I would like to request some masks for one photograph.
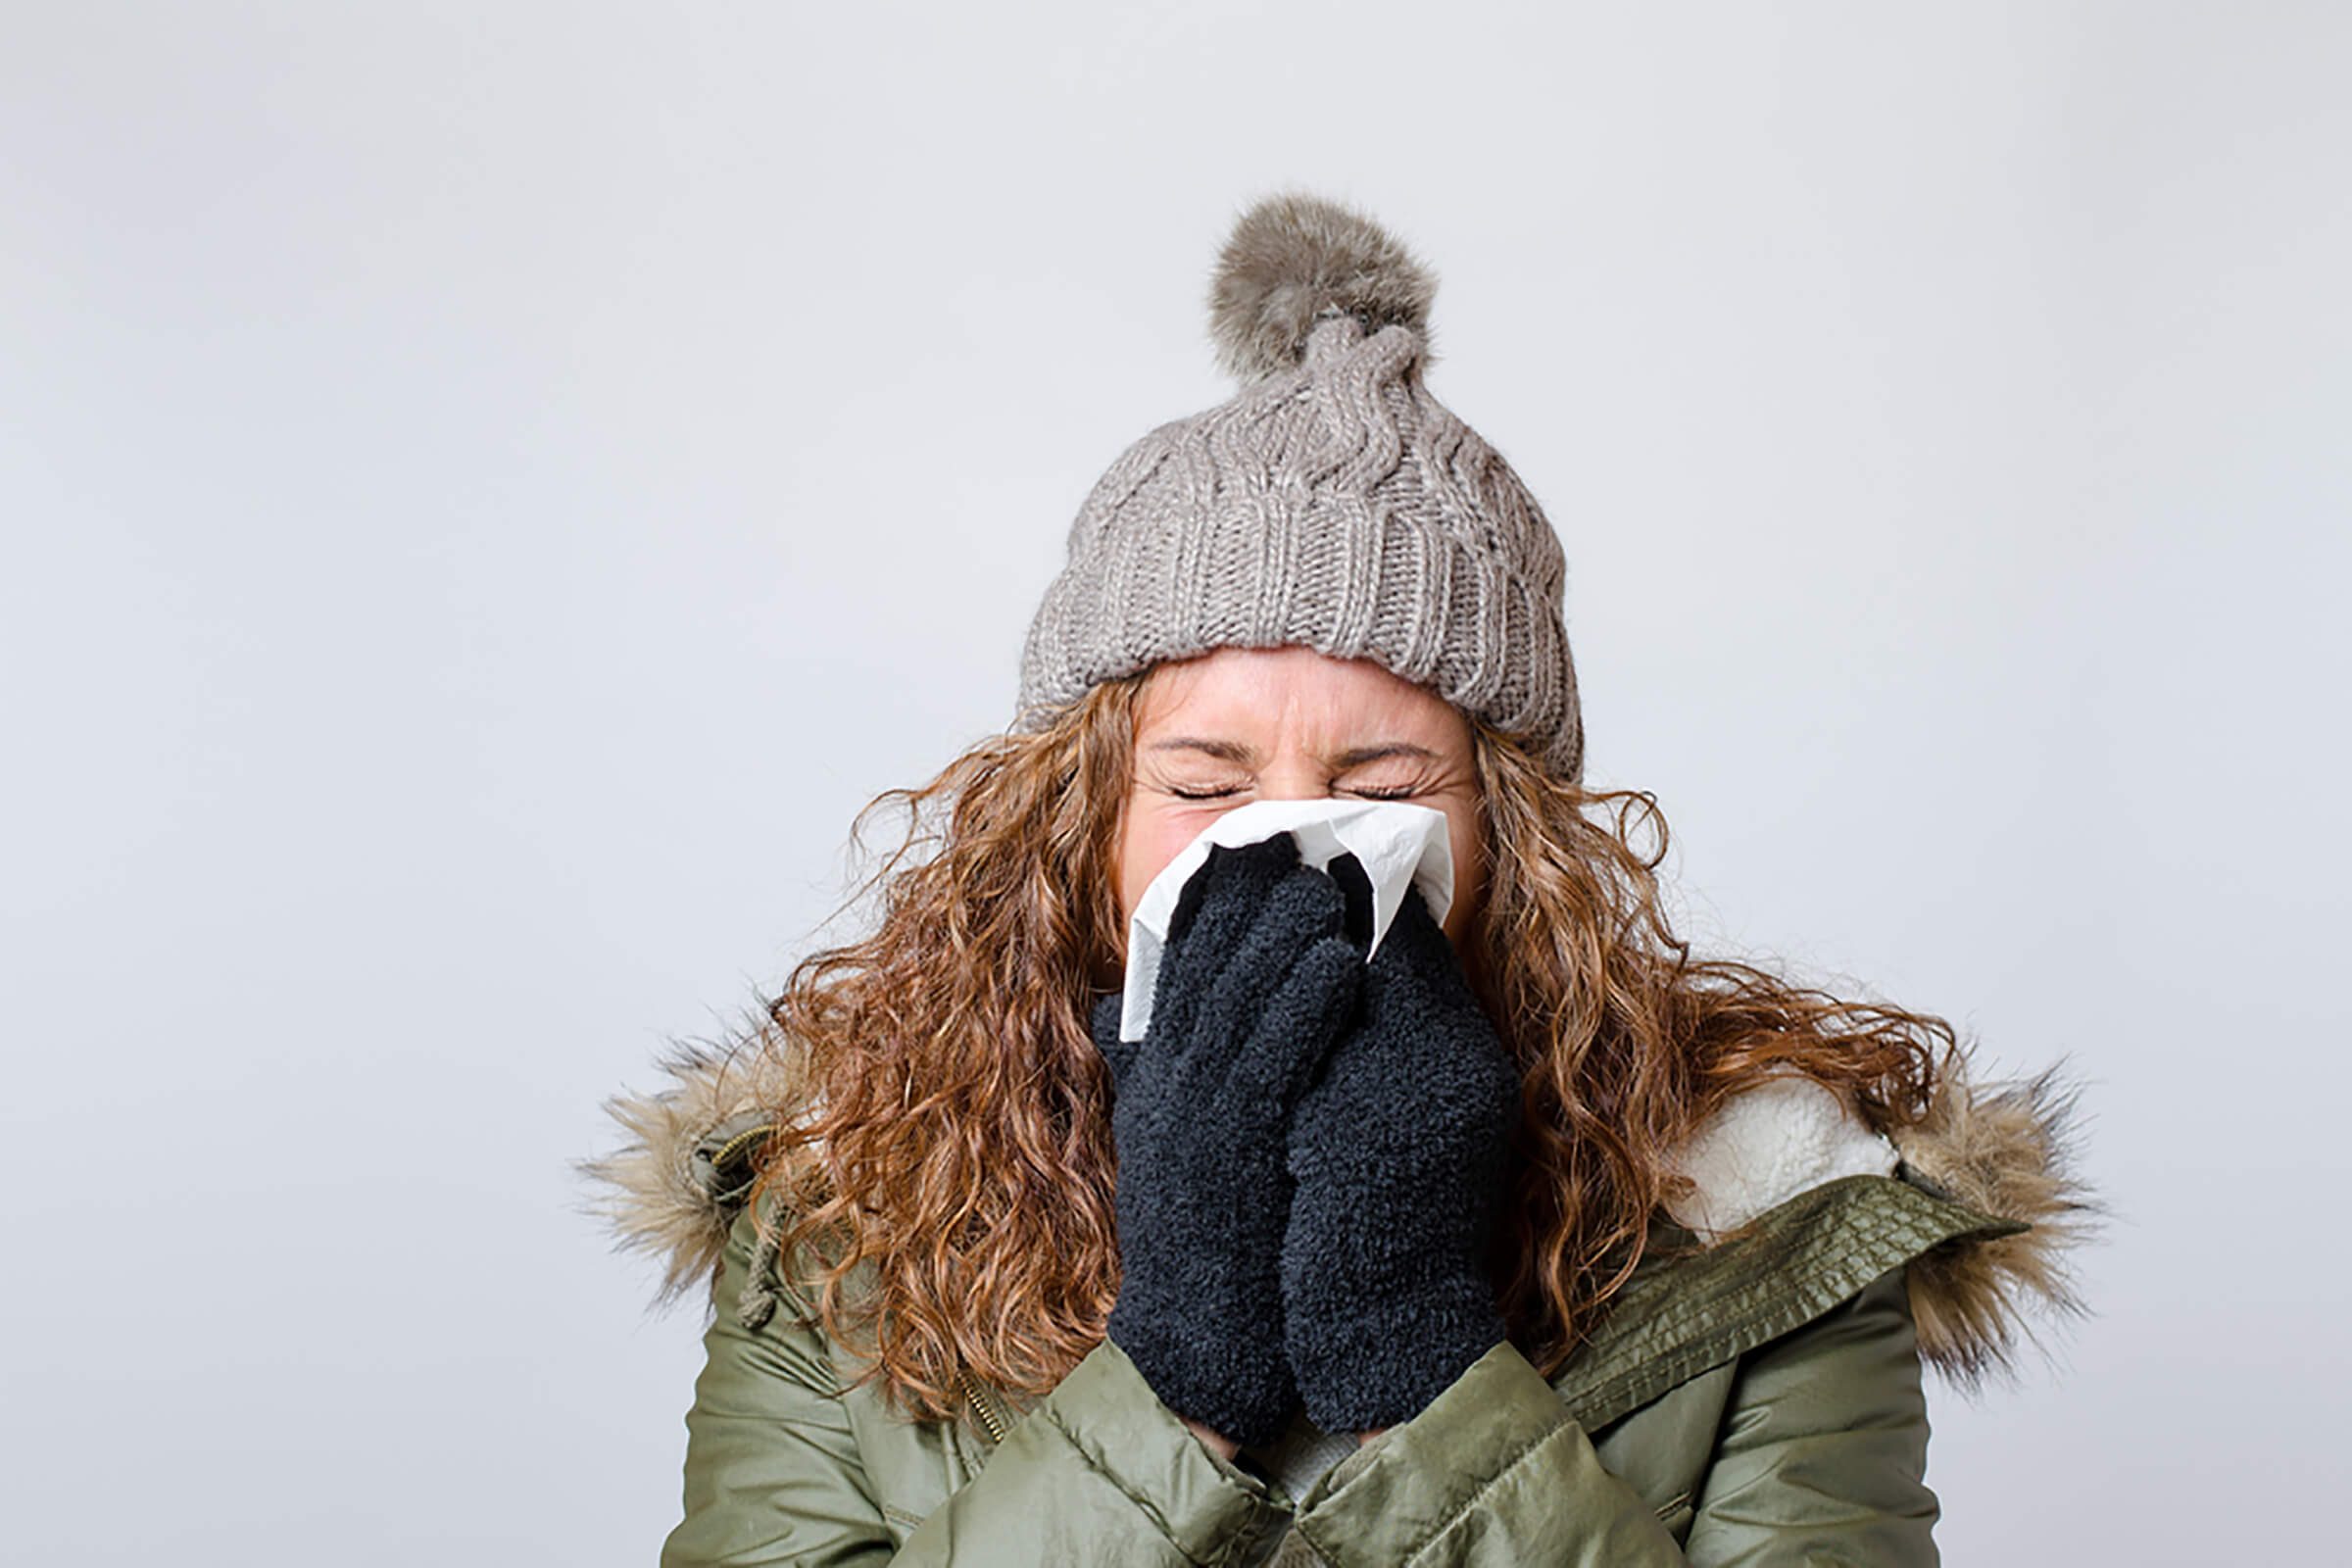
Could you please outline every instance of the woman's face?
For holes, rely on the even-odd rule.
[[[1451,704],[1370,661],[1333,659],[1301,646],[1268,648],[1225,647],[1195,659],[1159,664],[1146,679],[1138,704],[1133,767],[1119,826],[1119,880],[1122,928],[1154,876],[1220,814],[1255,800],[1401,799],[1446,813],[1456,889],[1443,927],[1463,954],[1485,891],[1485,858],[1469,724]]]

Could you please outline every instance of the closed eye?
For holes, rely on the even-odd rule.
[[[1383,801],[1408,800],[1419,792],[1410,785],[1379,789],[1364,789],[1346,792],[1368,800]],[[1171,793],[1182,799],[1194,801],[1205,801],[1219,799],[1238,793],[1237,787],[1198,791],[1171,787]]]

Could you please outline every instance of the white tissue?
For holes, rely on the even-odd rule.
[[[1367,956],[1377,950],[1409,888],[1419,886],[1437,920],[1443,923],[1451,906],[1454,878],[1446,813],[1401,801],[1346,801],[1326,799],[1255,801],[1219,815],[1154,877],[1130,917],[1120,1038],[1131,1042],[1146,1038],[1168,923],[1184,886],[1205,862],[1211,846],[1257,843],[1287,829],[1297,838],[1301,862],[1321,869],[1343,853],[1354,853],[1374,889],[1373,926]]]

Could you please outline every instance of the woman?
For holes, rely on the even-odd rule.
[[[1978,1088],[1944,1020],[1797,987],[1740,961],[1693,959],[1659,908],[1664,824],[1641,791],[1587,793],[1558,539],[1506,464],[1425,389],[1430,273],[1367,218],[1325,200],[1286,195],[1245,215],[1219,260],[1211,323],[1238,396],[1137,441],[1094,488],[1026,642],[1017,722],[908,791],[908,839],[873,874],[885,897],[872,936],[803,959],[772,1005],[724,1043],[682,1050],[666,1093],[613,1103],[634,1142],[597,1165],[623,1239],[666,1255],[671,1293],[710,1279],[714,1301],[668,1563],[1933,1563],[1923,1367],[1969,1387],[2013,1365],[2029,1300],[2079,1313],[2065,1259],[2098,1207],[2069,1171],[2073,1101],[2052,1070],[2000,1089]],[[1457,887],[1443,918],[1412,897],[1367,960],[1351,861],[1310,868],[1288,834],[1212,852],[1177,905],[1149,1031],[1130,1042],[1117,1029],[1127,918],[1157,872],[1223,812],[1255,800],[1402,800],[1445,812]]]

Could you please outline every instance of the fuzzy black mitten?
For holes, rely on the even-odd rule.
[[[1173,909],[1145,1039],[1118,1041],[1120,994],[1100,998],[1091,1016],[1094,1038],[1111,1067],[1118,1172],[1114,1203],[1124,1277],[1106,1330],[1169,1408],[1246,1446],[1278,1437],[1298,1401],[1282,1333],[1280,1255],[1290,1186],[1285,1138],[1291,1107],[1352,1016],[1366,972],[1361,950],[1343,935],[1344,897],[1331,877],[1299,861],[1296,840],[1288,832],[1248,847],[1214,846]]]
[[[1297,1181],[1282,1261],[1287,1349],[1308,1415],[1325,1432],[1359,1432],[1409,1420],[1506,1334],[1482,1259],[1503,1190],[1508,1145],[1522,1096],[1519,1070],[1470,989],[1458,956],[1418,892],[1412,891],[1367,966],[1360,1022],[1334,1048],[1324,1076],[1302,1096],[1292,1121],[1288,1163]]]

